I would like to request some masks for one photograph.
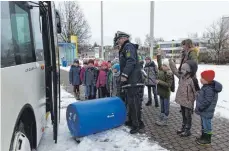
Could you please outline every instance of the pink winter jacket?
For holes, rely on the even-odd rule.
[[[105,87],[107,83],[106,84],[107,80],[107,71],[101,70],[100,69],[99,73],[96,85],[97,88],[101,87]]]
[[[84,80],[84,76],[86,69],[85,67],[82,67],[80,73],[80,79],[82,83]]]

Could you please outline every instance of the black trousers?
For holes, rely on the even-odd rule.
[[[99,94],[99,98],[103,98],[111,96],[110,95],[106,87],[100,87],[99,89],[98,87]]]
[[[79,87],[79,85],[74,85],[73,87],[73,91],[74,93],[79,92],[80,92]]]
[[[190,130],[192,125],[192,109],[182,106],[181,105],[181,110],[183,121],[182,125],[185,129]]]
[[[144,93],[141,93],[143,88],[141,87],[130,87],[132,88],[127,88],[127,100],[128,114],[129,121],[132,121],[132,125],[135,127],[139,127],[141,123],[141,119],[142,113],[141,115],[142,104],[143,96],[142,94]]]
[[[157,87],[155,86],[147,86],[148,90],[148,97],[149,101],[152,101],[152,90],[153,92],[155,104],[158,103],[157,91]]]

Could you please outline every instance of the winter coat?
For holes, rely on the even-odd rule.
[[[81,84],[80,75],[81,68],[79,65],[78,67],[74,65],[72,65],[69,72],[69,80],[70,84],[75,85],[80,85]]]
[[[218,93],[222,91],[222,84],[216,81],[211,82],[213,83],[203,85],[197,96],[196,103],[196,107],[195,112],[199,115],[203,117],[212,119],[214,115],[215,108],[217,104],[218,98]]]
[[[143,83],[142,77],[140,64],[138,60],[138,55],[137,53],[138,45],[133,44],[128,41],[126,41],[122,46],[119,51],[119,55],[120,69],[121,76],[126,77],[127,79],[127,84],[129,84],[134,85],[139,83]]]
[[[112,96],[120,96],[121,87],[120,86],[120,72],[116,72],[118,73],[113,73],[112,80],[112,86],[111,91],[112,89],[111,93],[112,91]]]
[[[159,69],[157,78],[159,81],[159,83],[157,85],[157,89],[158,95],[164,98],[170,98],[171,90],[170,90],[173,80],[173,73],[170,71],[172,70],[164,71],[161,69],[162,64],[161,57],[159,54],[157,57],[158,66],[158,70]]]
[[[193,80],[190,76],[191,75],[182,76],[179,72],[177,68],[175,63],[171,61],[169,62],[170,66],[170,67],[174,75],[175,74],[179,79],[179,83],[178,88],[176,94],[175,102],[182,106],[192,109],[193,109],[195,100],[196,92],[195,86]]]
[[[157,68],[154,62],[153,61],[151,62],[146,64],[144,68],[144,72],[145,71],[147,75],[145,81],[145,85],[149,86],[153,86],[156,85],[156,81],[157,75],[158,73]]]
[[[85,71],[84,78],[84,82],[83,83],[87,86],[96,86],[97,78],[98,71],[97,70],[95,67],[88,67]]]
[[[81,69],[80,75],[80,79],[83,83],[84,79],[84,76],[86,69],[87,68],[83,67]]]
[[[97,81],[96,86],[97,88],[102,87],[106,87],[107,86],[107,82],[108,70],[101,70],[103,69],[99,70],[98,78]]]

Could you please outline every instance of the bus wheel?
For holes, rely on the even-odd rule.
[[[30,142],[26,135],[25,136],[24,126],[22,122],[20,122],[18,130],[15,132],[13,140],[12,145],[11,151],[31,151]]]

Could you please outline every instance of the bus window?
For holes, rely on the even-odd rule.
[[[23,64],[27,63],[34,62],[36,61],[32,38],[31,25],[30,23],[28,10],[24,9],[15,3],[11,2],[12,5],[10,6],[12,11],[11,14],[11,25],[13,36],[13,40],[15,52],[15,56],[16,64]]]
[[[14,53],[14,50],[11,26],[9,26],[11,23],[10,18],[10,14],[9,3],[7,2],[1,2],[1,68],[6,67],[17,65],[16,64]]]
[[[37,7],[33,7],[35,8],[31,9],[31,16],[34,16],[30,19],[32,20],[33,29],[34,45],[35,49],[36,61],[43,61],[44,59],[44,54],[42,38],[42,30],[41,32],[42,19],[40,15],[39,8]]]

